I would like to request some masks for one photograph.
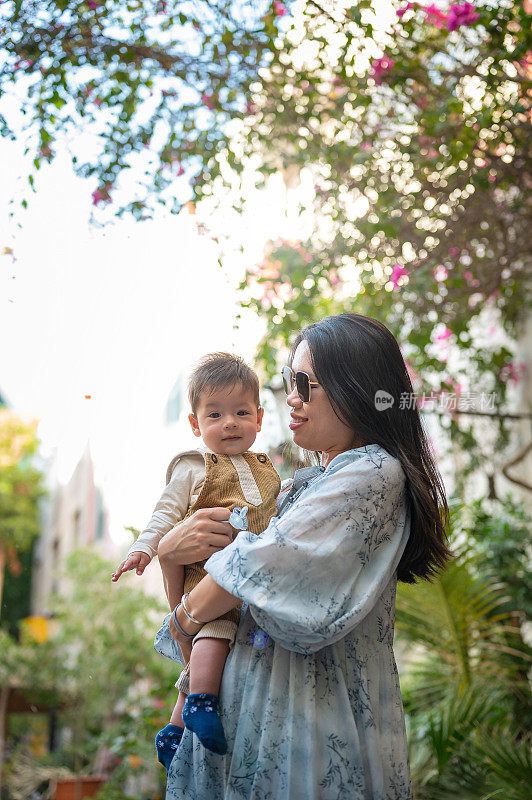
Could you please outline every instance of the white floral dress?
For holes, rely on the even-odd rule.
[[[241,531],[232,543],[206,561],[205,568],[219,585],[244,601],[237,637],[226,661],[220,692],[220,712],[229,748],[224,757],[204,749],[193,732],[187,728],[168,772],[166,800],[412,800],[412,794],[403,707],[393,647],[397,567],[411,531],[406,501],[406,479],[399,461],[379,445],[373,444],[341,453],[325,468],[315,467],[297,471],[290,492],[284,497],[279,513],[260,536]],[[156,638],[156,650],[183,664],[179,647],[169,633],[168,614]]]

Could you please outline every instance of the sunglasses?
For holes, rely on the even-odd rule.
[[[291,394],[295,385],[300,399],[305,403],[310,402],[311,392],[311,387],[320,385],[319,383],[310,381],[310,379],[307,373],[300,371],[295,372],[288,366],[284,366],[281,372],[284,388],[287,395]]]

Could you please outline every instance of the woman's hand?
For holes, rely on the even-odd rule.
[[[158,554],[163,577],[165,592],[172,611],[179,602],[183,591],[183,581],[182,570],[177,569],[178,565],[184,565],[207,559],[216,552],[222,549],[232,541],[232,527],[227,523],[230,513],[228,509],[219,507],[198,510],[185,520],[177,525],[160,540],[158,548]]]
[[[222,549],[232,542],[232,528],[227,522],[231,513],[225,508],[218,507],[198,510],[185,520],[177,525],[160,540],[158,547],[158,555],[163,569],[165,564],[188,564],[208,558],[214,553]]]

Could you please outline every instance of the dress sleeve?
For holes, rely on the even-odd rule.
[[[284,648],[306,654],[312,653],[343,638],[370,612],[395,572],[409,536],[410,524],[406,500],[406,479],[399,461],[391,456],[337,456],[338,463],[310,485],[284,514],[272,519],[266,530],[258,536],[246,531],[240,532],[232,543],[210,557],[204,568],[220,586],[249,604],[249,610],[259,626]]]
[[[167,485],[155,507],[153,514],[148,524],[130,548],[127,555],[136,552],[146,552],[152,559],[157,553],[159,540],[184,518],[190,506],[191,497],[197,489],[199,482],[205,478],[205,468],[203,456],[199,453],[190,452],[182,456],[177,456],[170,464]]]
[[[161,627],[156,635],[154,643],[154,648],[157,652],[185,667],[186,663],[177,642],[172,636],[169,625],[172,614],[170,612],[164,619]]]

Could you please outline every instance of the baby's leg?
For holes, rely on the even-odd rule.
[[[179,604],[184,593],[185,581],[185,565],[175,565],[170,572],[163,573],[164,586],[170,606],[172,610]],[[179,629],[173,629],[172,634],[179,645],[186,665],[190,661],[192,644],[192,638],[185,636],[180,633]]]
[[[194,731],[203,745],[213,752],[224,755],[227,751],[227,745],[221,720],[218,711],[218,696],[224,667],[230,646],[229,639],[204,637],[197,640],[192,649],[190,665],[190,691],[182,711],[182,718],[185,723],[186,727]]]
[[[167,567],[162,571],[164,587],[171,611],[180,603],[184,591],[185,575],[185,565],[173,564]]]
[[[170,723],[157,733],[155,741],[158,759],[168,770],[179,745],[184,729],[181,713],[186,697],[183,693],[179,692],[178,699],[171,716]],[[163,570],[163,579],[165,591],[172,611],[179,602],[184,592],[185,569],[183,565],[173,565],[170,570]],[[191,639],[184,637],[176,637],[186,664],[190,660],[191,648]]]
[[[171,716],[170,723],[157,734],[155,741],[158,759],[161,764],[168,770],[179,746],[184,730],[184,724],[181,715],[181,713],[186,697],[182,692],[179,692],[178,699]]]
[[[221,680],[226,659],[229,652],[229,640],[220,638],[201,638],[194,644],[190,660],[190,693],[209,693],[219,695]]]
[[[170,723],[174,725],[179,727],[184,728],[184,723],[181,715],[182,711],[187,695],[180,691],[178,694],[178,697],[170,719]]]

